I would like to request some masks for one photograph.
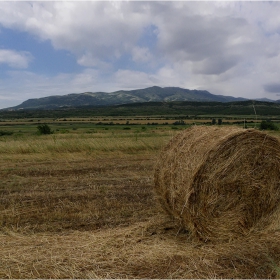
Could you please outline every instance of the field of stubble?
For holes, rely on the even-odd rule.
[[[190,239],[187,231],[180,230],[172,220],[163,213],[158,205],[153,192],[153,168],[160,149],[170,140],[174,133],[159,130],[136,135],[125,131],[112,136],[109,132],[96,134],[58,134],[45,136],[13,137],[0,138],[0,278],[192,278],[280,278],[280,231],[269,235],[253,236],[223,244],[199,243]]]

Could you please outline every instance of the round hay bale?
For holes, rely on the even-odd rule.
[[[178,219],[183,227],[202,240],[230,240],[248,234],[251,229],[268,227],[272,222],[270,218],[277,210],[280,200],[280,143],[276,138],[254,129],[246,130],[237,127],[193,126],[174,137],[161,153],[155,168],[154,182],[156,194],[162,206],[169,214]]]

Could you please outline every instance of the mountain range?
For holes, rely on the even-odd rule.
[[[75,93],[64,95],[51,96],[47,97],[33,99],[29,99],[17,106],[4,109],[7,110],[32,109],[40,109],[47,110],[68,107],[95,106],[109,106],[134,103],[155,102],[187,101],[206,102],[225,102],[242,101],[249,100],[241,97],[237,98],[231,96],[215,95],[205,90],[193,90],[176,87],[166,87],[162,88],[157,86],[153,86],[145,89],[129,90],[128,91],[122,90],[110,93],[104,92],[93,92]],[[266,101],[280,103],[280,100],[276,101],[266,99]]]

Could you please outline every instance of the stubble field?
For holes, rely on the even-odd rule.
[[[196,242],[159,208],[153,192],[153,179],[154,165],[160,151],[178,131],[165,129],[143,130],[138,132],[121,130],[117,131],[104,130],[93,133],[77,133],[75,130],[69,133],[57,133],[50,135],[5,136],[0,138],[0,278],[193,278],[278,278],[280,274],[280,232],[252,236],[222,244]]]

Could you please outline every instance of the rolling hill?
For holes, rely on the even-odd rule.
[[[56,109],[64,107],[98,106],[109,106],[134,103],[153,102],[189,101],[206,102],[229,102],[247,100],[244,98],[237,98],[229,96],[215,95],[205,90],[192,90],[175,87],[167,87],[163,88],[155,86],[150,88],[126,91],[122,90],[110,93],[102,92],[88,92],[76,94],[74,93],[66,95],[43,97],[44,98],[30,99],[25,101],[21,104],[7,109],[11,110],[28,109]]]

